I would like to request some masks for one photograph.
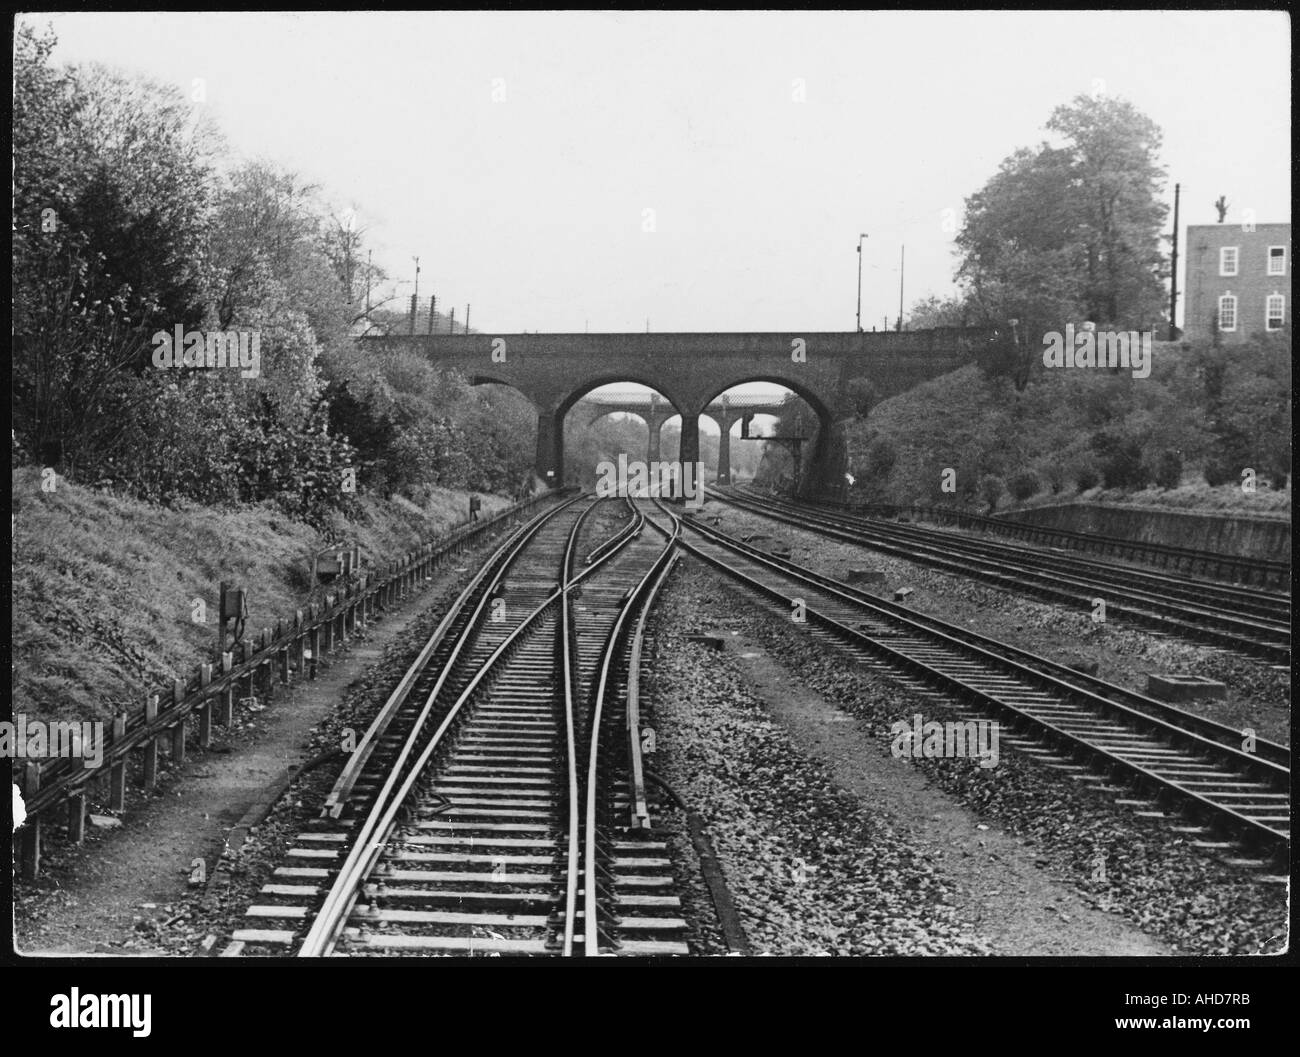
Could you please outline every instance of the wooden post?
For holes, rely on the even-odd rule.
[[[224,616],[226,608],[226,596],[230,582],[222,580],[219,586],[218,638],[218,652],[225,652],[225,643],[226,629]]]
[[[332,650],[333,646],[333,618],[329,617],[321,621],[320,628],[323,635],[323,642],[320,647],[324,650]],[[324,607],[325,614],[333,608],[333,596],[326,596]]]
[[[298,608],[295,612],[294,627],[294,667],[301,679],[305,668],[305,637],[303,628],[304,622],[304,611]]]
[[[86,797],[83,793],[78,792],[68,796],[67,807],[68,812],[67,821],[68,840],[76,844],[84,843],[85,829]]]
[[[125,810],[126,788],[126,760],[124,756],[111,767],[110,790],[110,809],[114,811],[121,811]],[[126,715],[122,711],[114,715],[112,730],[112,744],[116,745],[126,734]]]
[[[264,626],[259,641],[259,650],[260,654],[259,669],[264,669],[264,703],[269,706],[273,700],[275,677],[273,659],[269,655],[268,648],[271,642],[271,629]]]
[[[156,786],[157,780],[158,758],[159,752],[157,736],[150,736],[144,746],[144,754],[142,772],[142,782],[144,789],[151,790]],[[151,724],[157,717],[159,705],[158,695],[152,694],[147,696],[145,706],[145,724]]]
[[[212,724],[212,699],[205,696],[199,707],[199,746],[205,750],[210,747]],[[212,666],[209,662],[200,665],[200,690],[204,690],[212,683]]]
[[[289,683],[289,648],[287,642],[276,649],[276,658],[279,670],[279,682],[284,685]],[[283,625],[282,620],[278,620],[275,629],[275,640],[279,641],[283,636]]]
[[[257,690],[256,682],[257,668],[253,666],[248,668],[245,677],[247,681],[247,691],[245,697],[255,699]],[[251,640],[245,639],[241,644],[241,666],[248,666],[252,660],[255,650],[255,645]]]
[[[225,688],[222,692],[221,699],[221,709],[219,721],[223,727],[230,727],[233,721],[234,697],[235,693],[233,680],[227,679]],[[233,651],[227,651],[222,654],[221,663],[223,677],[227,677],[233,669]]]
[[[181,718],[172,729],[172,750],[171,755],[173,764],[179,765],[185,761],[186,741],[185,719]],[[173,708],[177,707],[183,701],[185,694],[184,680],[176,679],[173,684]]]
[[[41,822],[39,816],[27,818],[22,830],[22,874],[25,880],[35,880],[39,873],[41,853]],[[24,773],[24,798],[29,802],[35,799],[39,792],[41,763],[37,760],[27,760]]]

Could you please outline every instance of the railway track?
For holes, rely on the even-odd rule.
[[[802,603],[807,633],[850,653],[865,666],[888,674],[920,694],[961,704],[962,719],[994,718],[1014,732],[1003,740],[1149,817],[1158,818],[1199,846],[1231,855],[1236,848],[1261,857],[1239,861],[1263,868],[1285,856],[1289,846],[1289,748],[1269,742],[1257,741],[1254,752],[1241,751],[1241,732],[934,618],[921,615],[759,550],[691,517],[681,545],[688,552],[790,618],[796,601]]]
[[[714,496],[736,507],[843,542],[858,545],[1020,593],[1091,609],[1096,598],[1105,600],[1107,617],[1116,616],[1168,635],[1242,653],[1281,666],[1290,666],[1290,594],[1234,586],[1162,572],[1143,570],[1061,552],[1043,552],[938,530],[891,523],[734,490],[721,490]]]
[[[633,503],[576,497],[528,522],[495,552],[452,606],[356,747],[314,826],[300,835],[232,939],[253,949],[306,957],[332,955],[673,955],[690,953],[666,845],[649,829],[652,807],[644,782],[634,672],[645,617],[674,559],[675,529],[662,544]]]

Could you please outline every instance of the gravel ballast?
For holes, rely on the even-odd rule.
[[[1089,791],[1059,772],[1004,744],[998,766],[987,772],[971,760],[925,759],[898,762],[921,771],[930,783],[990,825],[1000,827],[1034,852],[1034,863],[1093,907],[1118,914],[1178,954],[1273,954],[1285,948],[1287,923],[1285,886],[1262,880],[1267,873],[1230,865],[1169,830],[1164,821],[1139,817],[1113,802],[1118,795]],[[837,704],[871,737],[883,757],[890,753],[889,725],[918,713],[938,721],[958,717],[931,698],[918,696],[888,678],[855,666],[849,655],[795,629],[786,616],[754,605],[753,597],[688,562],[675,589],[690,591],[674,633],[727,629],[757,642],[792,678]],[[747,753],[745,740],[728,742],[735,719],[685,749],[686,780],[706,799]],[[690,681],[704,678],[698,674],[680,682],[690,713],[706,695]],[[765,797],[742,771],[743,796],[762,801]],[[799,838],[783,831],[780,840],[800,849]],[[666,729],[659,743],[672,745],[673,732]],[[725,667],[716,657],[695,660]],[[680,662],[667,657],[665,671]]]

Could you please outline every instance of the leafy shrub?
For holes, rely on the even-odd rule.
[[[1206,481],[1211,487],[1216,487],[1239,480],[1240,470],[1218,455],[1207,460],[1203,469],[1203,474]]]
[[[1038,478],[1033,472],[1025,470],[1012,475],[1007,482],[1007,489],[1015,500],[1022,502],[1028,499],[1040,491],[1040,482]]]
[[[1075,479],[1077,490],[1083,492],[1096,487],[1101,481],[1101,476],[1097,468],[1091,463],[1084,462],[1075,469]]]
[[[877,481],[889,475],[897,461],[897,452],[893,444],[885,438],[878,438],[869,445],[864,456],[863,467],[866,476],[870,479]]]
[[[1006,486],[1002,478],[993,474],[985,474],[980,478],[978,486],[978,494],[981,500],[987,504],[987,511],[991,513],[995,508],[1006,492]]]
[[[1147,484],[1147,471],[1143,464],[1141,447],[1134,438],[1104,432],[1092,435],[1090,447],[1097,453],[1102,480],[1108,488],[1139,488]]]
[[[1051,460],[1040,467],[1040,475],[1049,487],[1052,494],[1057,494],[1062,491],[1067,481],[1068,473],[1063,463],[1057,460]]]
[[[1182,483],[1183,465],[1181,454],[1177,451],[1166,449],[1158,458],[1152,471],[1151,475],[1157,485],[1165,490],[1177,488]]]

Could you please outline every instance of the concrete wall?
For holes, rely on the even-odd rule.
[[[1291,550],[1291,528],[1289,519],[1159,510],[1110,504],[1068,503],[997,515],[1013,520],[1056,528],[1243,556],[1289,561]]]

